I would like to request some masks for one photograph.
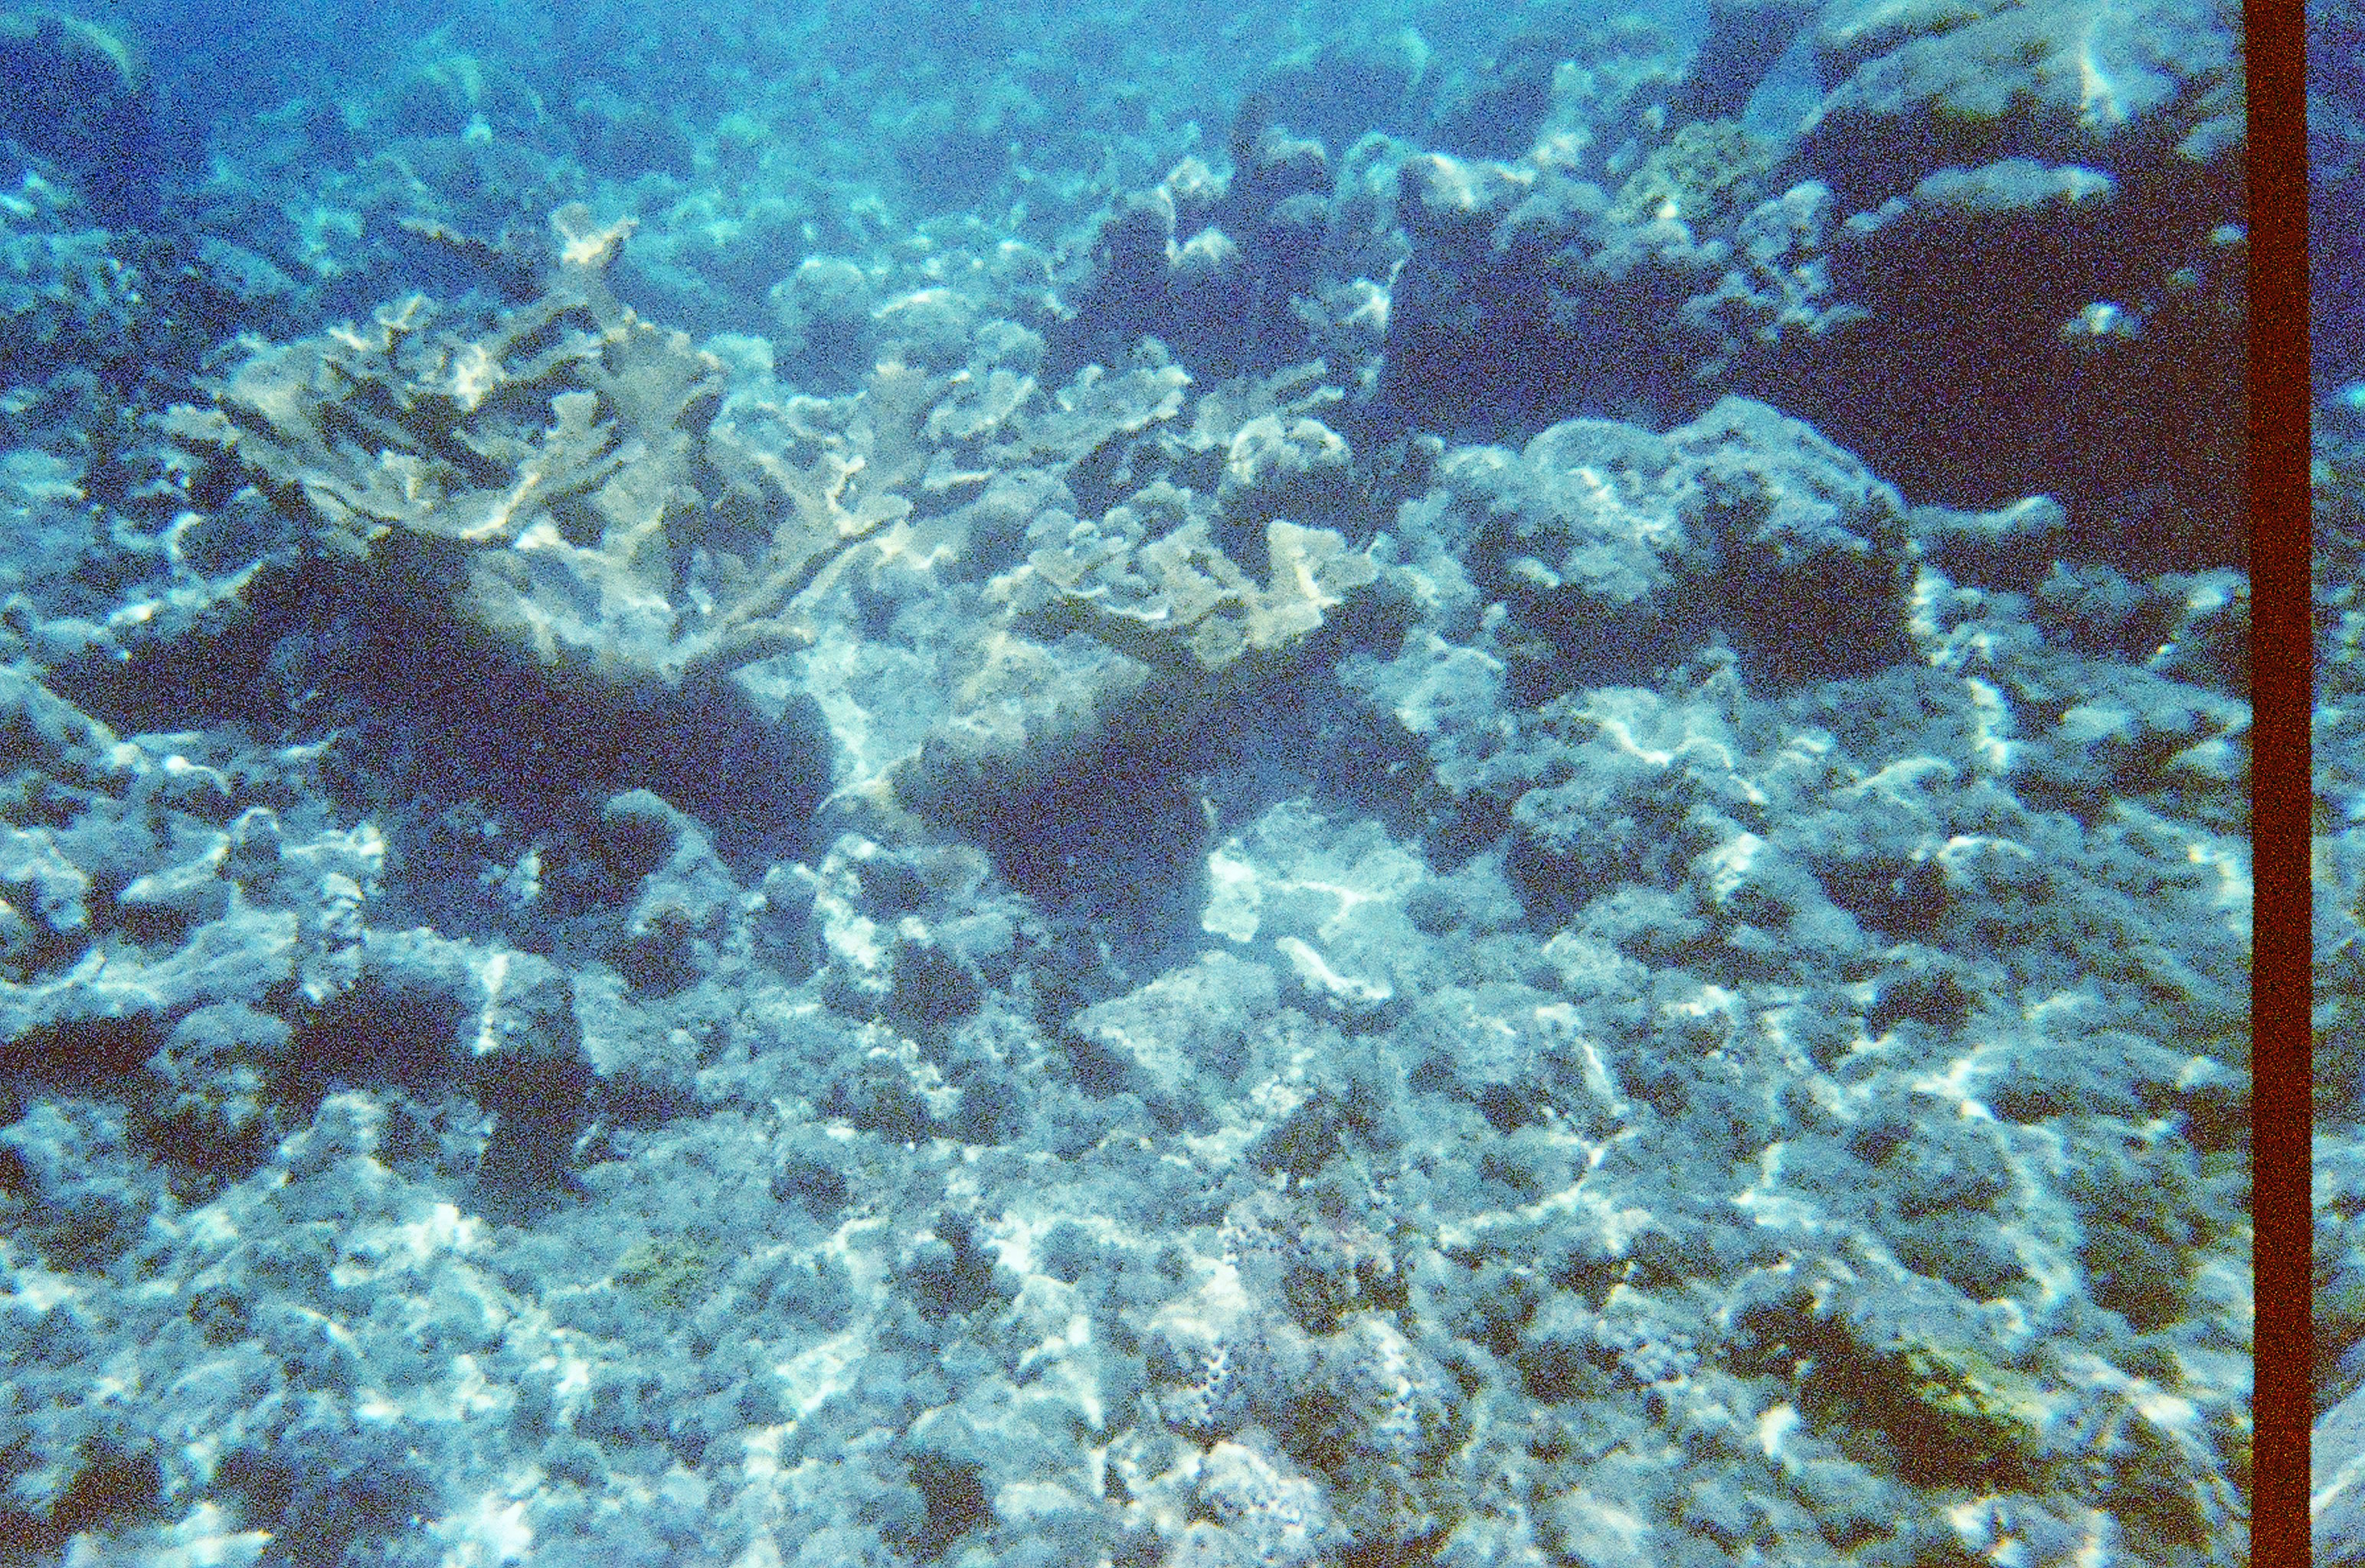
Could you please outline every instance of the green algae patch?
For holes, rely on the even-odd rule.
[[[704,1296],[712,1275],[712,1260],[705,1246],[682,1238],[661,1238],[634,1243],[619,1258],[612,1276],[616,1283],[657,1307],[672,1311],[686,1311]]]

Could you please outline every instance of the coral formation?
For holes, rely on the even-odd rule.
[[[1713,4],[1700,39],[1563,4],[1334,20],[1283,6],[1207,40],[1200,14],[886,5],[867,16],[479,11],[423,39],[268,7],[161,36],[159,104],[204,125],[153,225],[107,211],[65,153],[31,145],[0,209],[0,1538],[28,1559],[195,1562],[1858,1564],[2241,1560],[2250,1451],[2248,587],[2228,495],[2244,259],[2234,24],[2185,0]],[[2320,1393],[2328,1463],[2359,1450],[2356,1139],[2359,855],[2357,429],[2331,407],[2319,476]],[[2335,1545],[2359,1528],[2336,1481],[2318,1527]]]
[[[1146,538],[1142,514],[1162,521],[1187,515],[1187,496],[1169,488],[1148,488],[1095,524],[1079,523],[1064,539],[1035,550],[1022,573],[994,585],[1019,618],[1055,633],[1082,630],[1175,680],[1222,676],[1243,659],[1261,666],[1322,625],[1323,614],[1373,580],[1379,568],[1330,529],[1310,529],[1276,518],[1267,525],[1268,570],[1261,588],[1213,543],[1204,521],[1182,521],[1156,539]]]
[[[434,306],[419,295],[377,311],[368,324],[258,351],[213,387],[211,408],[177,407],[166,426],[177,439],[231,456],[277,500],[309,516],[325,546],[367,560],[389,581],[443,590],[459,614],[541,663],[617,683],[654,679],[668,684],[784,634],[778,612],[822,564],[898,513],[868,481],[848,492],[866,460],[840,456],[812,471],[772,476],[793,507],[757,576],[740,566],[739,594],[697,617],[684,589],[684,543],[717,503],[690,484],[723,386],[720,363],[617,306],[600,275],[630,226],[597,228],[579,206],[555,215],[557,277],[538,301],[504,313],[489,333],[472,339],[436,325]]]

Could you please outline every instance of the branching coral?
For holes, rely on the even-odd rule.
[[[852,546],[905,518],[910,507],[895,489],[917,476],[922,455],[914,433],[931,398],[926,377],[890,365],[872,377],[863,429],[830,434],[809,463],[720,447],[712,430],[723,388],[723,366],[680,334],[649,325],[612,298],[602,274],[630,225],[600,227],[577,205],[555,214],[557,267],[546,291],[473,338],[441,324],[437,307],[420,296],[380,309],[370,321],[283,345],[254,344],[243,364],[211,387],[211,407],[177,406],[164,424],[185,444],[231,457],[278,505],[310,521],[325,547],[387,569],[395,581],[432,585],[466,621],[545,666],[578,669],[612,683],[678,683],[694,671],[737,666],[800,637],[792,602]]]
[[[888,638],[828,634],[849,616],[947,590],[910,625],[959,639],[910,753],[846,769],[869,790],[892,767],[904,802],[954,813],[1003,788],[1026,788],[1114,734],[1154,726],[1278,667],[1331,610],[1380,577],[1376,561],[1318,520],[1350,515],[1358,498],[1345,441],[1313,415],[1331,397],[1315,367],[1207,396],[1187,415],[1189,375],[1153,353],[1117,373],[1092,364],[1058,390],[1038,392],[1021,329],[982,332],[974,362],[947,376],[890,359],[851,398],[802,395],[640,319],[608,291],[604,272],[630,225],[600,226],[577,205],[554,215],[555,264],[542,292],[472,332],[417,296],[351,325],[284,345],[250,343],[245,360],[163,421],[196,466],[252,486],[367,577],[369,595],[420,599],[558,678],[623,691],[696,689],[778,654],[811,651],[784,676],[843,718],[853,710],[834,682],[884,657]],[[1262,537],[1264,580],[1234,559]],[[1077,518],[1080,492],[1102,516]]]
[[[1261,664],[1322,624],[1324,612],[1376,578],[1379,568],[1367,553],[1350,550],[1339,533],[1275,519],[1267,525],[1268,580],[1262,588],[1211,542],[1206,520],[1189,517],[1158,538],[1144,540],[1142,512],[1185,511],[1188,494],[1160,484],[1110,511],[1102,522],[1078,521],[1065,538],[1035,550],[1027,566],[995,585],[1025,616],[1059,632],[1082,631],[1177,680],[1194,683],[1223,675],[1243,659]]]

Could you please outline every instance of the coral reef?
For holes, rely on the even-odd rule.
[[[1035,551],[1021,573],[993,585],[1018,618],[1051,632],[1083,631],[1175,680],[1222,676],[1242,661],[1267,661],[1323,624],[1323,613],[1373,580],[1378,568],[1332,530],[1304,528],[1278,517],[1268,524],[1268,580],[1261,588],[1213,543],[1204,521],[1184,521],[1159,538],[1145,539],[1141,513],[1164,521],[1186,511],[1188,497],[1171,488],[1138,491],[1135,504],[1111,510],[1099,525],[1080,522],[1065,539]]]
[[[1698,39],[1560,2],[1504,11],[972,10],[893,1],[845,14],[465,10],[432,35],[259,6],[149,39],[172,135],[154,223],[106,210],[66,152],[30,145],[0,222],[0,1540],[28,1560],[232,1563],[1798,1564],[2242,1561],[2250,1473],[2248,584],[2234,515],[2242,299],[2238,34],[2206,5],[1715,3]],[[2329,1549],[2356,1532],[2358,941],[2358,420],[2328,404],[2318,480],[2319,1400]]]
[[[444,591],[456,612],[538,661],[609,682],[680,681],[692,672],[782,635],[776,614],[825,561],[899,513],[867,482],[848,492],[864,462],[844,456],[821,471],[775,475],[792,509],[757,578],[704,617],[691,620],[677,556],[715,503],[689,482],[723,387],[720,363],[617,307],[599,275],[628,228],[595,229],[583,207],[556,215],[558,279],[538,301],[504,313],[489,334],[471,339],[435,326],[432,304],[418,295],[378,311],[368,324],[259,351],[214,386],[211,408],[176,407],[165,426],[177,438],[231,458],[278,502],[308,515],[326,547],[368,560],[385,580]]]

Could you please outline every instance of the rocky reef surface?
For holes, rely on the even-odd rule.
[[[16,185],[0,201],[0,1551],[77,1563],[1541,1565],[2243,1562],[2249,1466],[2247,583],[2242,515],[2241,79],[2237,17],[2192,3],[1716,4],[1693,28],[1540,6],[1487,30],[1415,10],[1288,11],[1193,73],[1143,66],[1192,17],[1080,11],[1031,33],[994,11],[869,47],[823,21],[522,20],[340,33],[331,10],[156,23],[148,49],[47,12],[0,18],[0,75],[75,69],[88,112],[0,118]],[[340,91],[273,74],[300,45]]]

